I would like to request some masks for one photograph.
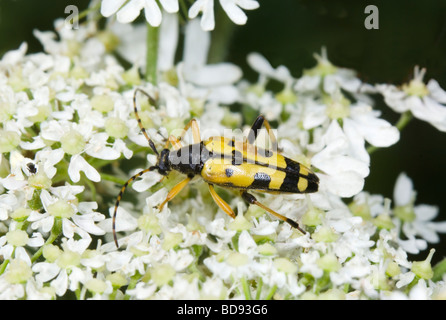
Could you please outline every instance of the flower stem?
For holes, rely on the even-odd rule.
[[[277,285],[274,285],[271,289],[266,298],[264,299],[267,300],[271,300],[275,293],[277,289]]]
[[[146,70],[145,79],[156,86],[157,80],[157,61],[158,51],[159,31],[159,27],[154,27],[147,23],[147,27],[146,50],[147,48],[146,55]]]
[[[255,299],[258,300],[260,300],[262,288],[263,286],[263,282],[262,278],[259,278],[259,280],[257,286],[257,290]]]
[[[242,285],[244,294],[246,300],[252,300],[251,292],[249,286],[245,277],[242,277],[241,280]]]
[[[126,181],[122,179],[112,175],[104,173],[100,173],[101,179],[101,180],[105,180],[109,181],[114,182],[121,185],[125,184]]]
[[[45,246],[46,245],[51,244],[55,241],[62,231],[62,219],[59,218],[55,218],[54,224],[49,237],[46,241],[44,245],[40,247],[38,251],[32,256],[31,261],[31,262],[35,262],[41,255]]]
[[[216,25],[215,29],[212,33],[212,40],[210,46],[208,57],[208,63],[217,63],[221,62],[225,60],[230,47],[230,43],[235,30],[235,26],[229,18],[221,7],[216,7]]]

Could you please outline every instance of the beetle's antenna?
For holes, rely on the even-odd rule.
[[[156,155],[159,156],[159,154],[153,142],[149,137],[143,125],[139,116],[136,104],[137,91],[143,94],[148,97],[150,104],[154,105],[155,107],[156,103],[155,99],[146,92],[140,88],[136,88],[135,90],[133,99],[134,111],[138,124],[149,144],[149,145]]]
[[[157,166],[152,166],[148,168],[141,171],[130,178],[122,187],[120,191],[115,204],[114,211],[112,219],[112,225],[114,241],[116,245],[117,248],[119,248],[116,231],[116,220],[117,210],[118,208],[124,192],[128,185],[133,181],[145,173],[151,171],[155,170],[160,168]]]

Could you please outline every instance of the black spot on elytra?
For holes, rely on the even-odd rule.
[[[267,174],[262,172],[257,172],[254,176],[254,180],[250,187],[250,188],[263,190],[267,190],[271,181],[271,177]]]

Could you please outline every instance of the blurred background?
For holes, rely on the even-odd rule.
[[[246,78],[255,81],[256,76],[246,63],[246,54],[256,51],[264,55],[274,67],[286,65],[295,77],[299,77],[304,69],[314,67],[313,53],[320,53],[322,45],[326,47],[329,59],[334,65],[356,70],[362,80],[373,84],[386,82],[399,85],[411,79],[415,64],[428,69],[424,81],[434,78],[446,90],[446,1],[438,0],[421,1],[415,0],[372,1],[320,0],[259,0],[260,8],[253,11],[245,11],[248,15],[248,23],[244,26],[235,26],[225,30],[216,29],[214,33],[225,32],[232,34],[225,50],[218,48],[222,58],[240,65],[244,70]],[[399,143],[392,147],[376,151],[372,156],[370,176],[366,180],[365,190],[392,198],[395,180],[401,171],[406,172],[413,180],[417,196],[416,204],[431,204],[439,206],[440,213],[436,220],[446,220],[446,133],[441,133],[429,124],[413,119],[403,131]],[[31,33],[33,29],[52,30],[54,19],[69,16],[63,12],[68,5],[77,5],[80,12],[87,7],[89,0],[0,0],[0,57],[8,50],[15,49],[25,40],[28,44],[30,53],[39,51],[43,49]],[[367,30],[364,26],[364,21],[368,15],[363,12],[369,3],[379,8],[379,30]],[[383,111],[383,117],[395,124],[399,116],[385,106],[378,96],[376,107]],[[442,235],[442,242],[434,246],[437,250],[433,260],[437,261],[446,255],[446,235]],[[426,251],[419,258],[427,257]]]

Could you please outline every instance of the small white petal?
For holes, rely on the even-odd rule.
[[[133,1],[129,1],[122,9],[121,8],[117,14],[117,18],[118,22],[123,23],[129,23],[133,21],[139,16],[140,12],[144,6],[144,0],[131,0]]]
[[[96,182],[99,182],[101,179],[99,174],[97,170],[86,161],[82,156],[78,155],[73,155],[70,161],[70,163],[68,169],[68,173],[70,177],[73,182],[79,182],[80,180],[80,172],[83,171],[89,180]]]
[[[160,9],[158,5],[155,0],[145,0],[145,6],[144,4],[145,11],[145,15],[147,22],[151,25],[155,27],[157,27],[161,24],[162,18],[162,14]]]
[[[105,17],[109,17],[113,14],[116,13],[125,2],[127,0],[102,0],[101,7],[101,14]]]
[[[235,23],[239,25],[243,25],[247,22],[247,17],[245,13],[238,7],[234,0],[220,0],[220,3],[222,7],[231,20]]]
[[[394,193],[393,195],[395,203],[398,206],[403,206],[408,204],[411,203],[414,193],[413,184],[411,179],[403,172],[398,176],[394,189]]]
[[[160,0],[161,3],[164,9],[169,13],[173,13],[178,12],[179,8],[178,0]]]
[[[437,81],[433,79],[432,79],[428,82],[427,87],[430,93],[430,96],[435,100],[441,103],[446,104],[446,91],[442,89]]]

